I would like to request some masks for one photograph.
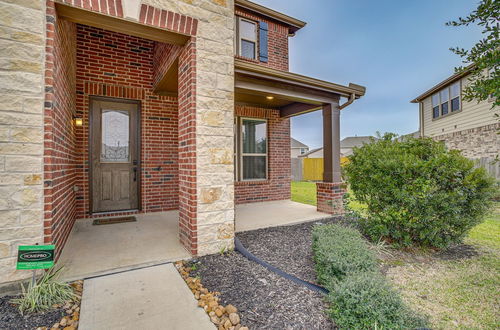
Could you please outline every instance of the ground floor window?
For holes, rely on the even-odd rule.
[[[235,178],[237,181],[254,180],[263,180],[267,179],[268,167],[267,126],[267,120],[263,119],[238,117],[235,124]]]

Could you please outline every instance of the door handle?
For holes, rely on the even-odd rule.
[[[134,182],[137,181],[137,167],[135,167],[133,168],[134,176],[133,180]]]

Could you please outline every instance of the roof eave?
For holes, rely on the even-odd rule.
[[[250,1],[246,0],[235,0],[235,5],[260,14],[266,16],[275,20],[286,24],[289,28],[291,33],[293,34],[305,26],[307,23],[303,21],[293,17],[287,15],[266,7]]]
[[[293,84],[299,84],[311,88],[338,94],[345,97],[350,97],[353,93],[357,99],[365,95],[366,88],[363,86],[351,83],[347,86],[337,84],[298,74],[274,69],[238,59],[235,59],[235,72],[241,71],[241,73],[254,73],[264,75],[273,78],[277,78],[288,81]]]
[[[473,70],[474,66],[474,64],[470,64],[472,65],[467,66],[464,71],[456,73],[437,84],[431,88],[414,99],[409,102],[411,103],[417,103],[421,102],[426,98],[430,96],[441,89],[468,75]]]

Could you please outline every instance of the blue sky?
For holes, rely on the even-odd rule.
[[[345,85],[351,82],[365,86],[368,94],[341,112],[341,137],[357,135],[374,135],[377,131],[404,134],[418,130],[418,105],[409,103],[410,100],[453,73],[454,67],[461,64],[460,58],[448,50],[453,46],[469,48],[481,37],[480,29],[474,25],[467,28],[446,27],[445,22],[470,13],[478,4],[475,0],[268,0],[254,0],[258,3],[300,19],[309,23],[290,40],[290,71]],[[322,146],[322,120],[320,111],[292,118],[292,136],[313,147]]]

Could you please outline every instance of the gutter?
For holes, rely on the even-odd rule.
[[[247,62],[243,60],[235,59],[234,66],[235,64],[235,73],[238,73],[268,80],[273,80],[296,85],[308,88],[311,88],[337,94],[346,97],[352,97],[353,93],[357,99],[365,94],[366,87],[351,83],[347,86],[337,84],[286,71],[278,70]]]
[[[339,105],[339,110],[341,110],[353,103],[356,98],[356,94],[354,93],[353,92],[350,96],[348,101],[341,105]]]

